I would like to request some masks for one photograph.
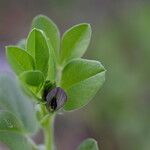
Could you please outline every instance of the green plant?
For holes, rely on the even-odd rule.
[[[47,150],[51,150],[55,149],[53,134],[53,125],[56,114],[78,109],[86,105],[91,100],[98,90],[103,85],[105,78],[105,69],[100,62],[93,60],[89,60],[80,58],[85,52],[90,42],[91,34],[91,28],[89,24],[83,23],[75,26],[71,28],[63,34],[62,39],[60,39],[60,34],[56,25],[48,18],[42,15],[39,15],[33,19],[31,31],[26,39],[22,41],[16,46],[6,46],[6,55],[9,63],[21,82],[21,84],[28,96],[34,100],[35,108],[30,101],[26,100],[22,92],[16,82],[7,77],[2,76],[0,79],[0,84],[5,85],[0,88],[0,106],[2,110],[0,113],[0,120],[2,120],[0,124],[0,140],[8,145],[12,150],[29,149],[33,149],[35,150],[42,149],[32,141],[30,137],[39,127],[39,126],[43,128],[45,139],[45,144],[43,145],[43,149]],[[96,140],[88,139],[77,148],[80,150],[98,150]],[[2,94],[5,92],[6,95]],[[24,144],[24,147],[21,145]]]

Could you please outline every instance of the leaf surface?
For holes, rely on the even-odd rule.
[[[56,53],[58,53],[58,52],[60,45],[60,34],[58,28],[54,22],[50,19],[47,17],[43,15],[38,15],[40,16],[37,16],[33,19],[32,24],[32,28],[36,28],[41,30],[44,31],[47,37],[49,42],[48,43],[50,46],[51,44]]]
[[[7,47],[6,48],[6,54],[8,61],[12,68],[16,73],[17,74],[19,74],[25,71],[29,70],[33,70],[34,68],[34,61],[32,57],[24,50],[18,47],[13,46],[9,46]]]
[[[33,70],[35,71],[28,71],[24,72],[20,75],[20,79],[26,84],[30,86],[38,87],[42,85],[44,81],[44,76],[42,72],[37,70]]]
[[[3,110],[1,111],[0,112],[0,131],[7,131],[22,132],[23,130],[23,126],[21,122],[11,113],[9,111],[5,111]]]
[[[47,17],[43,15],[38,15],[40,16],[35,17],[32,22],[32,28],[36,28],[41,30],[45,33],[47,41],[49,48],[50,53],[49,55],[49,59],[48,74],[48,78],[46,79],[53,81],[55,80],[56,74],[56,62],[58,58],[59,51],[60,45],[60,35],[59,30],[55,23],[50,19]]]
[[[8,111],[9,112],[15,116],[21,123],[22,124],[24,129],[26,133],[33,133],[35,132],[37,128],[37,124],[36,117],[33,105],[31,101],[29,101],[29,97],[25,96],[23,92],[22,93],[21,88],[18,84],[16,80],[17,79],[12,78],[5,74],[0,74],[0,85],[3,85],[1,86],[0,87],[0,110]]]
[[[68,96],[68,100],[65,106],[65,109],[68,110],[73,110],[81,107],[87,104],[94,96],[98,90],[103,84],[105,80],[105,70],[101,63],[97,61],[81,59],[73,59],[64,69],[62,75],[61,83],[61,87],[66,91]]]
[[[11,150],[33,150],[30,143],[29,143],[27,138],[24,136],[20,134],[16,133],[14,133],[6,131],[0,131],[0,141],[7,145],[10,149]]]
[[[27,41],[27,52],[34,58],[35,62],[35,69],[40,71],[43,72],[44,76],[47,77],[48,68],[49,56],[49,49],[47,43],[46,38],[44,34],[41,30],[35,29],[33,29],[29,34]]]
[[[60,58],[61,64],[67,63],[70,60],[74,58],[77,58],[82,56],[85,52],[90,42],[91,36],[91,28],[89,24],[84,23],[82,24],[81,24],[74,26],[64,33],[63,37],[62,37]]]

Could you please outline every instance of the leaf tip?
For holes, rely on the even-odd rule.
[[[46,15],[40,14],[36,16],[33,18],[33,21],[38,19],[41,18],[49,19]]]
[[[8,54],[12,49],[12,48],[16,46],[8,45],[10,46],[5,46],[5,51],[7,57],[8,55]]]

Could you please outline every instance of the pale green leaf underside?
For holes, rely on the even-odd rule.
[[[10,149],[11,150],[32,150],[31,146],[27,139],[27,138],[20,134],[6,131],[0,131],[0,141],[7,145]]]
[[[29,71],[23,72],[20,76],[21,81],[26,84],[30,86],[38,87],[42,85],[44,81],[44,76],[42,72],[37,70],[33,70],[35,71]]]
[[[0,111],[0,131],[9,131],[18,132],[22,132],[23,130],[23,126],[21,122],[11,113],[9,111],[5,111],[4,110]]]
[[[49,58],[49,49],[47,43],[46,38],[44,34],[41,30],[35,29],[33,29],[30,33],[27,40],[27,52],[34,58],[35,62],[35,69],[37,70],[41,70],[39,71],[43,72],[44,76],[47,77],[48,66]]]
[[[58,29],[55,23],[47,17],[43,15],[38,15],[40,16],[35,17],[32,22],[32,28],[36,28],[41,30],[44,31],[47,37],[49,42],[48,43],[50,46],[51,44],[56,53],[57,55],[60,45],[60,34]]]
[[[28,70],[33,70],[34,68],[34,62],[32,57],[24,50],[18,47],[12,46],[8,46],[10,47],[6,47],[6,54],[8,61],[12,68],[16,73],[17,74],[19,75],[21,73]]]
[[[67,93],[68,99],[68,100],[64,107],[66,111],[67,110],[72,110],[80,108],[88,103],[94,96],[97,92],[98,90],[103,84],[105,80],[105,70],[104,68],[99,62],[95,61],[80,59],[76,59],[72,61],[64,68],[64,70],[62,75],[61,86]]]
[[[84,141],[82,141],[84,142],[80,144],[82,145],[78,145],[80,146],[76,149],[79,150],[99,150],[98,145],[96,140],[89,138],[91,139],[88,139]]]
[[[12,78],[5,74],[0,74],[0,85],[3,85],[1,86],[0,87],[0,109],[3,110],[8,111],[14,115],[22,124],[24,128],[24,130],[28,133],[34,133],[36,130],[37,129],[36,118],[33,106],[31,102],[30,100],[29,102],[29,97],[26,97],[22,91],[21,92],[21,88],[17,83],[16,79]]]
[[[74,26],[64,33],[63,37],[62,37],[60,57],[61,60],[60,60],[62,64],[65,63],[66,63],[70,60],[74,58],[77,58],[82,56],[85,52],[90,42],[91,36],[91,28],[89,24],[84,23],[82,24],[81,24]]]
[[[41,89],[45,79],[43,73],[41,71],[35,70],[33,71],[27,71],[22,73],[19,77],[24,87],[28,89],[31,93],[36,94],[41,90],[39,89]]]

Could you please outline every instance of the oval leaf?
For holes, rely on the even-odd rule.
[[[79,108],[87,104],[94,96],[98,90],[103,84],[105,80],[105,70],[101,63],[97,61],[81,59],[74,59],[76,60],[72,60],[64,69],[62,75],[61,83],[61,87],[67,92],[68,100],[65,106],[66,111],[67,110],[71,110]]]
[[[38,15],[40,16],[35,17],[32,22],[32,28],[36,28],[41,30],[44,31],[47,37],[49,42],[48,43],[50,46],[51,44],[56,53],[57,55],[60,45],[60,34],[58,29],[56,25],[52,20],[47,17],[43,15]]]
[[[36,69],[41,71],[42,73],[43,71],[44,76],[47,77],[48,66],[49,56],[49,49],[47,43],[46,38],[42,32],[42,31],[37,29],[33,29],[30,33],[27,40],[27,52],[34,58],[35,62],[35,67]]]
[[[66,63],[70,60],[74,58],[77,58],[82,56],[85,52],[90,42],[91,36],[91,28],[89,24],[84,23],[82,24],[81,24],[74,26],[64,33],[62,40],[61,47],[61,54],[60,58],[61,60],[61,64]]]
[[[34,61],[32,57],[24,50],[18,47],[13,46],[10,46],[6,47],[6,55],[9,63],[14,71],[18,74],[19,74],[25,71],[29,70],[33,70],[34,68]]]
[[[99,150],[98,145],[96,140],[89,138],[91,139],[85,139],[87,140],[83,141],[83,143],[80,144],[82,145],[78,145],[80,146],[76,149],[79,150]]]
[[[33,133],[36,131],[37,127],[36,116],[34,110],[34,108],[31,102],[30,100],[29,102],[29,97],[26,97],[22,91],[21,90],[20,86],[19,86],[14,78],[10,78],[8,75],[4,74],[5,75],[0,74],[0,85],[4,85],[0,87],[0,109],[3,110],[11,112],[23,125],[24,128],[27,133]]]

